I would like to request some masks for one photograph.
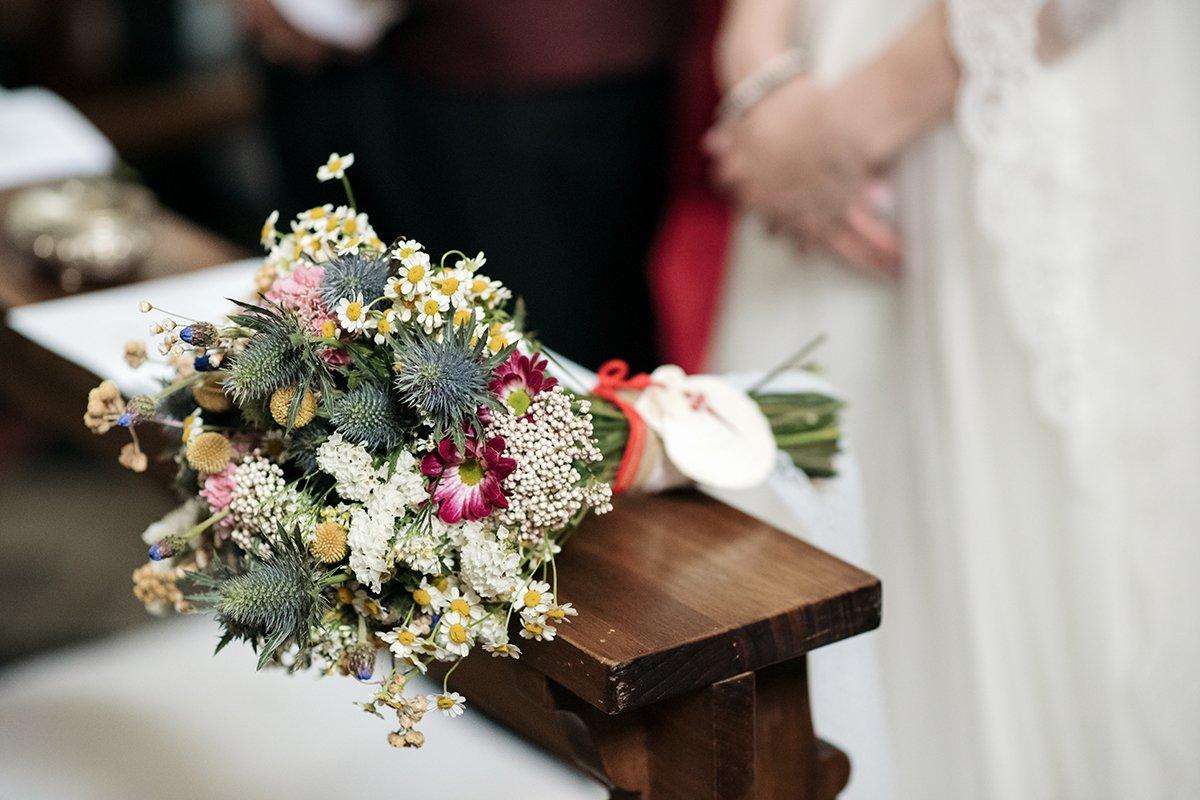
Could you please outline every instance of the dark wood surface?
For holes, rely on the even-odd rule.
[[[615,714],[799,656],[814,649],[877,627],[880,621],[880,583],[875,577],[741,512],[695,493],[683,492],[664,495],[618,497],[613,513],[586,520],[557,559],[562,598],[575,604],[580,613],[572,622],[561,626],[555,643],[530,643],[525,656],[529,663],[602,711]]]

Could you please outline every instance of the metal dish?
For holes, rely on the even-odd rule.
[[[87,284],[120,282],[133,277],[151,249],[154,239],[151,221],[157,206],[152,193],[144,187],[107,178],[69,180],[23,190],[12,199],[4,219],[4,231],[15,246],[32,256],[53,273],[67,291],[73,291]]]

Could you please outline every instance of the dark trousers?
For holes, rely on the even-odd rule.
[[[657,360],[652,313],[646,282],[647,251],[656,228],[665,196],[670,77],[663,69],[586,85],[516,93],[466,93],[445,91],[408,81],[382,64],[337,68],[309,77],[277,73],[268,83],[270,123],[296,208],[334,200],[341,190],[332,183],[316,188],[312,175],[331,151],[356,153],[356,163],[349,173],[359,203],[385,242],[401,235],[421,240],[435,259],[445,250],[486,251],[485,273],[504,281],[527,305],[526,326],[547,345],[593,369],[611,356],[625,358],[637,369],[650,369]]]

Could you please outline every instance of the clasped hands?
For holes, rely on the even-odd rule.
[[[823,85],[803,74],[778,87],[739,118],[718,124],[705,136],[705,149],[713,159],[713,179],[738,205],[761,215],[771,230],[792,238],[802,251],[818,247],[829,250],[854,267],[885,275],[897,275],[902,254],[901,238],[882,217],[890,204],[890,187],[881,176],[883,168],[857,134],[856,110],[843,87]]]

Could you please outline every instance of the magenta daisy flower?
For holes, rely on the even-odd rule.
[[[452,524],[466,519],[473,521],[485,518],[496,508],[507,508],[508,501],[501,488],[501,483],[516,467],[516,460],[503,455],[506,441],[501,437],[491,437],[484,444],[472,436],[467,438],[462,452],[449,437],[441,441],[436,451],[425,455],[421,464],[422,473],[431,478],[430,492],[438,506],[438,516],[445,523]]]
[[[545,371],[548,362],[536,354],[529,356],[514,351],[507,360],[494,371],[489,387],[505,404],[513,413],[519,416],[526,414],[534,398],[542,392],[552,389],[558,383],[555,378],[546,376]]]

